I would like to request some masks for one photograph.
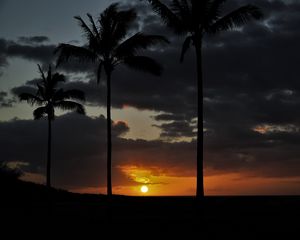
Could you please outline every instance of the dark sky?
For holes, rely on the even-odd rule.
[[[204,50],[204,95],[205,141],[204,146],[205,170],[208,194],[300,194],[300,81],[299,77],[300,49],[300,1],[228,0],[224,12],[245,3],[257,4],[263,10],[265,17],[263,21],[250,23],[246,27],[212,36],[206,36]],[[156,194],[193,194],[194,185],[171,191],[174,182],[194,181],[195,169],[196,75],[193,51],[189,51],[183,64],[178,63],[183,39],[175,36],[160,23],[147,4],[142,1],[121,1],[122,8],[136,7],[139,17],[132,31],[142,30],[147,33],[163,34],[172,42],[170,46],[152,49],[146,53],[162,63],[165,70],[163,76],[159,78],[132,71],[122,67],[116,71],[113,81],[113,98],[114,140],[113,151],[115,192],[130,193],[130,188],[140,182],[139,178],[147,178],[155,185],[161,185]],[[83,16],[88,12],[97,15],[113,1],[83,1],[59,0],[51,1],[31,1],[0,0],[0,121],[0,159],[21,166],[29,178],[41,181],[45,168],[46,122],[32,120],[32,108],[15,100],[14,95],[30,86],[30,81],[39,77],[36,63],[46,66],[53,61],[53,51],[59,42],[70,42],[81,45],[83,39],[79,28],[72,17],[77,14]],[[69,113],[59,116],[54,124],[54,161],[53,179],[55,186],[83,191],[105,186],[105,116],[105,88],[96,86],[94,66],[68,64],[57,70],[65,73],[69,80],[65,87],[82,89],[86,92],[88,116],[84,117]]]

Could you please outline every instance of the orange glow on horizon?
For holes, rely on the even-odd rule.
[[[132,106],[128,104],[122,104],[122,109],[125,109],[133,107]]]
[[[166,171],[158,167],[154,167],[146,168],[134,166],[118,166],[127,178],[124,183],[122,182],[117,185],[113,183],[113,194],[119,195],[138,196],[194,196],[196,191],[196,176],[172,176]],[[205,194],[209,196],[224,195],[300,195],[300,190],[299,186],[300,182],[300,177],[273,178],[267,177],[256,177],[238,173],[220,174],[215,173],[214,175],[206,176],[204,180],[205,186]],[[101,187],[83,187],[53,186],[56,187],[66,189],[73,192],[97,194],[106,194],[106,187],[102,185]],[[45,177],[40,174],[27,173],[20,179],[43,184],[45,183]],[[141,189],[143,186],[147,186],[149,192],[142,192]]]
[[[124,125],[128,127],[129,127],[128,123],[125,121],[119,120],[114,121],[112,124],[114,125],[112,126],[117,126],[119,124]]]
[[[300,194],[299,187],[300,177],[290,178],[277,178],[249,177],[234,173],[231,174],[225,174],[205,177],[205,195],[209,196],[228,195],[226,196],[243,195],[283,195]],[[196,177],[177,177],[160,175],[162,176],[150,176],[150,184],[145,184],[150,190],[145,194],[148,196],[194,196],[196,189]],[[118,186],[113,186],[113,193],[117,195],[140,196],[146,196],[141,190],[142,185],[138,182],[131,182],[130,185]],[[106,190],[105,186],[100,188],[91,188],[69,189],[72,191],[82,193],[98,193],[106,194]]]
[[[253,127],[253,131],[254,131],[261,134],[266,134],[269,130],[270,128],[268,126],[264,125],[260,125],[256,126],[254,129]]]

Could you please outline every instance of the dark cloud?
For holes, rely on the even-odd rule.
[[[7,46],[6,52],[7,56],[12,57],[18,57],[37,62],[46,63],[51,63],[53,59],[53,54],[55,47],[55,45],[39,45],[35,46],[27,45],[23,45],[12,42]]]
[[[8,98],[8,93],[6,92],[0,91],[0,109],[6,107],[12,107],[15,102],[16,102],[15,99],[12,99]]]
[[[3,73],[2,72],[2,68],[8,65],[7,58],[6,53],[5,55],[6,45],[7,45],[5,40],[4,39],[0,39],[0,78]]]
[[[173,115],[175,114],[162,113],[164,114],[160,114],[153,117],[156,121],[170,121],[174,120],[181,121],[185,120],[185,116],[186,115],[182,114]]]
[[[22,36],[18,38],[18,42],[31,45],[44,43],[44,42],[48,42],[51,40],[46,36],[34,36],[28,37]]]
[[[7,65],[7,61],[4,55],[0,55],[0,67],[3,67]]]
[[[48,37],[21,37],[18,42],[13,41],[4,39],[0,39],[0,66],[7,66],[7,59],[15,57],[22,58],[31,61],[48,65],[53,61],[54,57],[53,53],[56,46],[54,45],[44,45],[43,42]]]
[[[161,135],[161,138],[169,140],[175,140],[182,137],[196,137],[196,132],[194,131],[195,127],[191,125],[189,121],[173,121],[170,123],[166,123],[159,125],[153,125],[162,129]]]
[[[38,64],[41,64],[43,69],[48,69],[49,64],[56,65],[56,57],[54,51],[58,44],[46,44],[51,40],[46,36],[33,36],[31,37],[19,37],[18,42],[14,41],[5,39],[0,39],[0,68],[8,65],[7,59],[12,58],[21,58],[27,60],[32,61]],[[63,71],[66,73],[89,73],[94,72],[96,68],[94,65],[81,62],[71,62],[59,67],[59,70]]]
[[[36,86],[34,85],[27,84],[19,87],[16,87],[11,89],[11,93],[16,97],[17,97],[21,94],[27,92],[25,93],[36,94],[37,90],[36,91]],[[36,81],[38,82],[41,80],[39,79]],[[33,79],[32,81],[34,81]]]

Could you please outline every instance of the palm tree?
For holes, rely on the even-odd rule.
[[[204,197],[203,166],[203,82],[202,59],[202,55],[203,39],[206,34],[215,34],[219,32],[230,30],[236,27],[240,27],[253,19],[260,19],[263,15],[259,8],[253,5],[244,5],[226,15],[221,15],[223,6],[226,0],[171,0],[171,5],[169,6],[158,0],[147,0],[151,5],[153,9],[161,18],[164,23],[173,30],[175,34],[185,36],[185,40],[182,47],[180,61],[183,62],[186,51],[190,48],[191,44],[195,47],[197,67],[197,80],[198,98],[197,102],[198,106],[197,157],[197,181],[196,196],[200,198]]]
[[[65,90],[57,86],[61,82],[65,82],[65,78],[64,75],[57,73],[52,74],[51,66],[49,66],[48,72],[46,77],[39,64],[38,66],[41,77],[41,81],[36,84],[36,94],[26,92],[19,94],[20,101],[26,101],[30,104],[39,106],[33,113],[35,120],[40,119],[47,115],[48,123],[48,134],[47,157],[47,166],[46,181],[46,185],[49,189],[51,186],[51,141],[52,137],[51,124],[55,117],[55,107],[62,110],[75,111],[80,114],[85,114],[84,106],[77,102],[71,101],[72,99],[76,100],[85,101],[85,96],[83,92],[79,90],[75,89],[71,90]]]
[[[83,46],[76,46],[68,44],[60,44],[55,51],[58,53],[57,65],[70,60],[70,59],[93,63],[97,64],[97,81],[99,85],[101,74],[103,69],[106,76],[107,98],[107,195],[111,197],[112,193],[111,171],[112,160],[111,120],[111,80],[113,71],[121,64],[133,69],[150,73],[156,75],[160,75],[162,71],[162,67],[156,61],[149,57],[138,54],[140,50],[145,50],[158,44],[168,43],[167,39],[158,35],[147,35],[141,32],[136,33],[130,37],[128,37],[131,24],[136,20],[136,13],[134,9],[124,10],[119,10],[117,3],[109,6],[99,17],[95,22],[91,14],[87,14],[89,21],[89,25],[79,16],[75,17],[84,33],[87,43]]]

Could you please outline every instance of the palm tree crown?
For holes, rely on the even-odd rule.
[[[244,25],[252,19],[261,19],[263,15],[260,9],[256,6],[250,4],[242,6],[229,13],[226,15],[222,15],[223,6],[226,0],[171,0],[170,7],[158,0],[146,0],[151,3],[153,9],[162,19],[164,23],[174,31],[177,35],[187,35],[182,48],[181,61],[183,61],[184,56],[191,44],[199,44],[200,39],[206,34],[214,34],[223,31],[230,30],[236,27],[240,27]]]
[[[18,98],[22,101],[26,101],[31,104],[40,106],[33,112],[35,119],[39,119],[47,115],[50,120],[54,120],[55,115],[54,113],[56,108],[63,110],[68,110],[75,111],[80,114],[85,114],[84,107],[79,103],[70,100],[72,99],[77,100],[84,101],[85,97],[83,92],[75,89],[71,90],[65,90],[61,88],[58,88],[58,83],[66,81],[64,75],[57,73],[52,73],[51,67],[50,65],[46,77],[39,64],[38,65],[42,80],[36,84],[36,94],[28,93],[21,93]]]
[[[55,52],[59,54],[57,62],[57,66],[63,62],[67,62],[71,58],[81,61],[97,63],[98,67],[97,79],[99,83],[103,68],[107,74],[110,74],[118,64],[124,64],[129,67],[135,69],[148,72],[156,75],[160,75],[162,70],[161,66],[156,61],[149,57],[141,55],[138,55],[139,50],[143,50],[160,43],[168,43],[167,39],[158,35],[147,35],[141,32],[139,32],[128,38],[129,28],[132,23],[136,20],[136,13],[134,9],[126,10],[122,11],[118,9],[118,3],[110,5],[99,17],[96,22],[91,15],[87,14],[89,21],[89,25],[79,16],[75,17],[83,31],[87,42],[85,46],[76,46],[68,44],[60,44],[57,48]]]

